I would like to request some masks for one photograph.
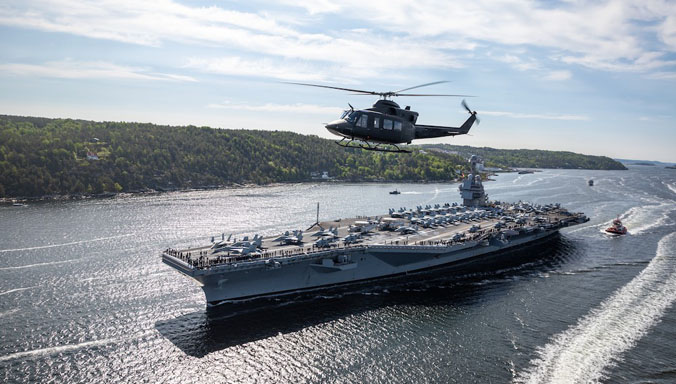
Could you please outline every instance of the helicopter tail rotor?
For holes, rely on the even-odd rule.
[[[463,107],[467,110],[467,112],[476,117],[476,121],[478,125],[480,122],[479,118],[475,116],[477,115],[477,113],[476,111],[472,111],[469,107],[464,99],[463,99],[461,103]]]

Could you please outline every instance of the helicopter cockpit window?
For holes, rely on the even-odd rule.
[[[346,110],[341,114],[340,119],[345,119],[348,115],[350,112],[350,110]]]
[[[388,130],[392,130],[393,128],[393,121],[388,119],[384,119],[383,128],[383,129]]]
[[[402,129],[402,123],[399,121],[394,121],[394,130],[399,131],[403,130]]]
[[[350,123],[354,123],[356,119],[359,115],[359,113],[355,111],[345,111],[343,119]]]

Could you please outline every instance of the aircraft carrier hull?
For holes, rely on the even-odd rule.
[[[440,268],[461,269],[497,258],[517,258],[523,256],[518,252],[511,252],[531,245],[540,244],[557,235],[560,227],[546,229],[539,227],[528,232],[522,231],[509,237],[476,239],[450,245],[362,245],[296,255],[212,266],[208,268],[195,268],[180,258],[165,252],[162,259],[165,263],[199,282],[205,294],[207,303],[211,305],[226,302],[290,294],[310,290],[329,289],[340,285],[351,284],[412,274]]]

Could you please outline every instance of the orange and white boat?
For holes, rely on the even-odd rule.
[[[623,235],[627,233],[627,228],[623,225],[621,221],[618,216],[618,218],[614,219],[611,227],[608,227],[605,231],[612,234],[619,235]]]

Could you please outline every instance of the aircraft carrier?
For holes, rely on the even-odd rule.
[[[239,239],[222,235],[203,247],[184,249],[166,249],[162,254],[163,262],[197,281],[203,289],[208,305],[289,294],[308,290],[323,289],[346,284],[360,283],[440,268],[454,268],[502,257],[514,257],[513,251],[550,238],[558,234],[559,229],[589,221],[585,214],[569,212],[558,204],[537,205],[522,202],[508,203],[487,200],[477,167],[480,159],[474,156],[471,160],[472,172],[459,187],[463,203],[419,207],[391,209],[388,214],[378,217],[362,217],[317,223],[314,230],[285,232],[279,236],[263,237],[256,235]]]

